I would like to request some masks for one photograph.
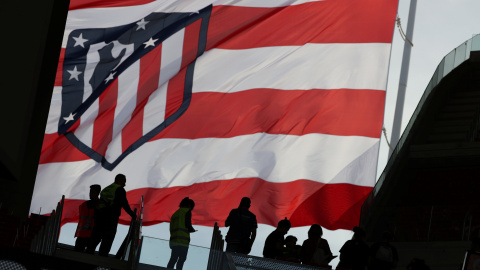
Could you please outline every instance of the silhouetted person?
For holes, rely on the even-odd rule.
[[[285,244],[284,235],[288,232],[291,227],[290,221],[286,219],[279,221],[277,227],[266,239],[263,251],[263,257],[268,258],[274,259],[277,257],[282,257],[282,255],[285,250]]]
[[[246,254],[248,254],[250,251],[254,241],[255,241],[257,228],[258,226],[256,217],[253,213],[249,211],[251,205],[251,201],[247,196],[241,199],[239,207],[231,210],[225,222],[225,226],[230,228],[229,229],[226,236],[227,245],[226,250],[228,252],[236,252]]]
[[[308,234],[308,239],[305,240],[302,245],[302,257],[301,259],[303,264],[309,265],[313,265],[314,264],[312,260],[314,254],[317,246],[317,244],[322,234],[322,230],[321,226],[317,224],[313,224],[309,229]]]
[[[118,174],[115,179],[114,183],[113,183],[102,190],[100,194],[100,200],[95,215],[95,225],[92,234],[92,236],[87,249],[87,253],[94,253],[97,245],[101,242],[99,251],[99,255],[104,256],[108,256],[114,239],[116,234],[118,223],[122,208],[134,219],[136,216],[129,206],[124,187],[126,183],[126,177],[122,174]]]
[[[89,196],[90,200],[83,202],[79,207],[79,221],[76,229],[75,236],[77,238],[75,242],[75,251],[84,252],[88,246],[93,229],[94,225],[94,216],[99,200],[98,196],[99,196],[101,189],[101,185],[95,184],[90,186]]]
[[[366,235],[366,231],[359,227],[354,227],[353,231],[354,233],[353,237],[344,244],[340,250],[340,261],[336,269],[338,269],[365,270],[367,266],[369,257],[369,246],[365,243]]]
[[[308,265],[316,266],[320,266],[328,268],[328,263],[333,259],[337,257],[332,254],[329,246],[328,241],[322,238],[323,234],[323,230],[319,224],[313,224],[310,228],[308,232],[308,239],[303,242],[302,247],[302,263]]]
[[[300,263],[301,253],[301,246],[296,244],[297,243],[297,239],[294,235],[290,235],[285,238],[285,249],[283,252],[282,257],[277,257],[277,260],[278,259],[291,262]]]
[[[431,270],[429,269],[431,268],[426,265],[424,260],[416,258],[414,258],[409,264],[407,267],[407,270]]]
[[[371,246],[370,251],[370,261],[369,270],[389,270],[395,268],[399,260],[397,250],[394,246],[389,243],[393,239],[392,234],[386,231],[382,235],[381,241],[376,243]]]
[[[170,238],[169,245],[171,249],[171,256],[166,268],[172,268],[176,265],[176,269],[182,269],[187,257],[188,250],[190,241],[190,233],[195,232],[194,228],[192,226],[191,217],[191,213],[195,205],[194,201],[186,197],[181,202],[177,211],[172,215],[170,223]]]

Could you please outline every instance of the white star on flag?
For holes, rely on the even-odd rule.
[[[68,70],[66,71],[70,73],[70,77],[69,80],[74,79],[76,79],[78,82],[79,80],[78,76],[83,72],[78,71],[76,65],[73,70]]]
[[[114,73],[110,73],[109,75],[105,80],[105,84],[109,83],[107,82],[114,79],[114,76],[116,72],[112,72]]]
[[[136,23],[138,26],[136,30],[142,29],[145,30],[145,25],[150,21],[145,21],[143,17],[142,20]]]
[[[151,38],[146,42],[142,44],[145,44],[145,48],[149,47],[150,46],[155,46],[155,43],[158,39],[153,40],[153,38]]]
[[[74,119],[75,114],[69,113],[71,114],[67,117],[63,117],[63,118],[66,122],[64,123],[68,123],[69,121],[73,121]]]
[[[84,43],[89,40],[83,38],[82,33],[79,33],[81,34],[77,37],[73,37],[73,38],[75,41],[74,47],[79,46],[83,47],[84,49]]]

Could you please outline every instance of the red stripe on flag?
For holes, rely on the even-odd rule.
[[[182,53],[183,51],[181,66],[181,70],[168,82],[167,93],[167,99],[165,113],[165,119],[166,119],[178,110],[181,105],[182,105],[184,96],[185,82],[187,65],[196,59],[198,51],[198,46],[201,23],[200,20],[191,24],[185,28],[184,40]]]
[[[168,83],[167,92],[167,98],[165,112],[165,120],[179,109],[178,108],[182,105],[183,101],[185,82],[186,68],[182,68]]]
[[[160,72],[162,48],[162,45],[159,45],[143,57],[140,59],[140,66],[139,83],[137,93],[136,107],[129,122],[122,131],[122,151],[124,151],[131,145],[143,136],[143,129],[144,107],[147,102],[149,97],[158,87]]]
[[[59,62],[57,66],[57,70],[56,75],[54,86],[62,86],[63,68],[63,64],[65,56],[65,48],[61,48],[61,50],[59,58]]]
[[[120,0],[122,1],[116,0],[71,0],[70,3],[69,10],[81,9],[90,8],[95,8],[116,7],[133,6],[147,4],[151,2],[154,2],[156,0]]]
[[[64,135],[60,136],[55,133],[53,134],[45,134],[39,164],[43,164],[55,162],[76,161],[88,160],[90,158],[75,147],[71,143]]]
[[[147,226],[163,222],[169,222],[172,214],[177,210],[177,206],[182,199],[187,196],[194,200],[196,205],[192,215],[193,224],[211,226],[216,222],[222,227],[230,210],[237,207],[242,197],[252,194],[250,197],[252,201],[251,211],[256,214],[259,223],[276,226],[277,222],[285,217],[290,219],[293,226],[307,226],[317,222],[329,230],[340,229],[351,229],[349,225],[358,223],[361,205],[372,189],[371,187],[365,187],[348,184],[326,184],[305,180],[299,180],[287,183],[273,183],[256,178],[237,179],[194,184],[190,186],[158,189],[159,188],[146,188],[128,191],[127,197],[132,208],[140,209],[140,197],[144,195],[144,208],[143,225]],[[62,218],[62,223],[78,221],[78,205],[82,202],[78,200],[65,199],[64,214]],[[126,225],[130,223],[130,217],[123,211],[119,222]]]
[[[261,132],[272,134],[302,135],[313,133],[317,133],[347,136],[363,136],[379,139],[382,125],[385,91],[369,90],[350,90],[346,89],[332,90],[296,90],[292,91],[268,89],[256,89],[253,90],[227,94],[217,93],[194,93],[189,108],[180,118],[151,140],[166,138],[179,138],[192,139],[212,137],[225,138]],[[67,155],[68,159],[62,161],[61,157],[47,156],[42,152],[40,163],[71,161],[86,159],[85,155]],[[183,95],[169,96],[169,104],[180,106]],[[170,80],[169,89],[183,80],[184,76]],[[176,109],[172,106],[166,109],[170,116]],[[170,89],[169,94],[174,93]]]
[[[209,24],[207,50],[214,48],[229,49],[244,49],[261,47],[303,45],[307,43],[391,43],[393,35],[393,26],[397,6],[392,4],[388,1],[366,0],[337,0],[333,1],[320,1],[278,8],[261,8],[226,6],[217,6],[213,8]]]
[[[277,134],[302,135],[312,133],[317,133],[347,136],[362,136],[376,138],[380,137],[384,109],[385,91],[367,90],[350,90],[346,89],[334,90],[297,90],[291,91],[267,89],[257,89],[253,90],[227,94],[215,93],[194,93],[189,108],[180,118],[151,140],[163,138],[180,138],[193,139],[211,137],[225,138],[261,132]]]
[[[181,68],[184,68],[194,60],[196,59],[198,51],[199,36],[200,34],[201,20],[199,20],[189,25],[185,28],[185,32],[183,46],[183,52],[182,59]]]
[[[116,105],[118,94],[118,81],[116,78],[107,89],[100,95],[99,100],[99,110],[97,118],[95,120],[93,130],[92,149],[103,156],[104,156],[109,145],[112,140],[113,126]]]

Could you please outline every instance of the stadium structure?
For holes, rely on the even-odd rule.
[[[368,230],[368,242],[378,241],[382,232],[387,231],[392,233],[400,254],[400,260],[398,268],[403,269],[410,259],[415,257],[424,259],[434,269],[460,269],[472,239],[479,236],[480,222],[480,198],[478,194],[480,187],[480,93],[480,35],[476,35],[460,45],[445,56],[436,69],[421,99],[375,187],[363,206],[360,225]]]

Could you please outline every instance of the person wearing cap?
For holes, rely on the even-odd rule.
[[[231,210],[225,222],[225,226],[230,228],[229,229],[226,236],[227,245],[226,250],[228,252],[236,252],[246,254],[248,254],[250,251],[254,241],[255,241],[257,228],[258,226],[256,217],[253,213],[249,211],[251,205],[251,201],[247,196],[241,199],[239,207]]]
[[[190,233],[197,231],[192,227],[191,217],[192,217],[191,213],[195,205],[194,201],[188,197],[186,197],[180,202],[179,209],[172,215],[170,223],[170,238],[169,245],[171,249],[171,256],[169,261],[167,265],[167,268],[173,269],[176,264],[176,269],[183,269],[184,262],[186,261],[190,240]]]
[[[98,255],[107,257],[109,253],[116,234],[118,223],[122,208],[134,219],[136,218],[136,214],[131,210],[126,196],[126,192],[124,188],[126,184],[126,176],[122,174],[117,174],[113,183],[102,190],[100,194],[100,199],[95,214],[95,224],[86,252],[92,254],[93,254],[98,244],[101,242]]]
[[[90,200],[83,202],[79,207],[79,220],[75,234],[76,239],[75,244],[75,251],[84,252],[86,249],[90,239],[94,225],[94,213],[99,201],[99,196],[101,189],[101,185],[95,184],[90,186],[90,190],[89,195]]]
[[[263,256],[266,258],[274,259],[277,257],[282,257],[284,251],[286,251],[285,245],[285,241],[284,237],[287,233],[291,227],[290,221],[285,217],[285,219],[278,222],[277,228],[267,237],[265,243],[263,251]]]

